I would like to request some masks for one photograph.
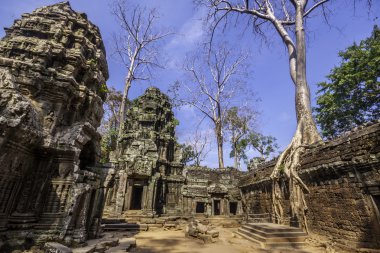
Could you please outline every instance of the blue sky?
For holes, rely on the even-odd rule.
[[[244,31],[236,27],[237,32],[230,32],[222,35],[224,40],[235,47],[243,48],[249,52],[251,56],[249,60],[250,68],[248,83],[249,87],[262,99],[257,108],[261,113],[258,125],[259,130],[266,135],[271,135],[277,138],[281,149],[285,148],[292,138],[296,125],[294,102],[294,89],[289,76],[288,69],[287,55],[284,47],[276,34],[269,38],[272,43],[266,44],[262,43],[248,31]],[[380,1],[375,0],[370,11],[359,3],[355,10],[351,7],[353,0],[334,0],[330,6],[332,13],[329,18],[330,27],[319,15],[312,16],[307,22],[307,73],[312,95],[312,103],[315,104],[315,94],[318,82],[324,81],[331,68],[339,64],[337,53],[353,43],[369,36],[374,25],[380,23]],[[160,26],[175,31],[176,35],[172,36],[166,40],[162,49],[162,55],[165,59],[166,69],[156,71],[153,79],[148,83],[135,84],[130,90],[130,98],[134,98],[142,94],[146,87],[153,85],[165,91],[171,83],[184,77],[180,67],[186,53],[195,49],[196,45],[206,38],[201,19],[204,15],[205,11],[194,6],[192,0],[142,0],[140,4],[157,8],[161,16],[160,21]],[[126,71],[116,59],[112,57],[112,33],[117,32],[118,26],[110,12],[110,5],[113,1],[103,0],[73,0],[69,2],[74,10],[87,13],[89,19],[100,28],[107,52],[110,75],[107,84],[122,89]],[[30,12],[39,7],[59,2],[52,0],[0,0],[0,27],[9,27],[22,13]],[[177,128],[179,140],[184,141],[189,137],[200,117],[194,109],[188,107],[179,111],[175,109],[175,114],[181,123]],[[213,147],[204,164],[213,167],[217,166],[217,151]],[[228,148],[225,155],[226,165],[233,165],[232,160],[228,158]],[[0,30],[0,36],[4,37],[4,31]],[[203,128],[207,128],[208,124],[203,124]],[[226,142],[225,147],[230,147]]]

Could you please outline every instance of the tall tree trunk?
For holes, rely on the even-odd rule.
[[[233,141],[234,149],[234,166],[236,169],[240,169],[238,168],[239,166],[238,162],[239,158],[237,150],[237,144],[235,140]]]
[[[122,100],[119,117],[119,124],[118,135],[118,139],[122,136],[124,127],[125,116],[126,110],[128,108],[126,108],[128,97],[128,93],[131,86],[131,84],[129,76],[128,76],[126,80],[126,82],[124,88]]]
[[[303,125],[301,131],[302,139],[301,144],[310,144],[317,141],[322,140],[317,130],[315,122],[312,116],[311,104],[310,99],[310,90],[307,82],[306,73],[306,49],[304,25],[303,23],[304,5],[298,4],[296,7],[296,53],[297,51],[296,60],[296,81],[295,85],[296,91],[296,115],[298,124],[303,121]]]
[[[216,123],[216,130],[215,128],[217,140],[218,152],[218,159],[219,167],[220,169],[224,168],[223,153],[223,144],[222,127],[220,122]]]
[[[121,106],[120,111],[119,124],[118,139],[120,139],[123,133],[125,117],[127,101],[128,101],[128,93],[131,86],[134,75],[135,67],[136,69],[135,63],[140,51],[140,47],[136,47],[129,66],[124,88]]]
[[[296,220],[307,232],[308,230],[306,215],[307,205],[304,196],[304,192],[309,192],[308,188],[299,177],[297,172],[303,152],[305,151],[305,146],[317,141],[322,140],[317,130],[316,125],[312,116],[309,87],[307,83],[306,72],[306,59],[305,34],[303,20],[305,5],[307,1],[301,0],[293,1],[296,13],[295,23],[296,35],[296,42],[294,45],[285,29],[277,22],[273,22],[276,28],[282,38],[288,49],[289,54],[290,74],[295,86],[295,100],[297,123],[297,128],[292,140],[286,149],[281,154],[271,175],[272,180],[272,191],[273,209],[277,222],[282,223],[283,219],[284,211],[282,207],[282,192],[279,183],[280,173],[284,173],[289,180],[289,194],[291,218]]]

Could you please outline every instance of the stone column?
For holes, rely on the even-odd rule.
[[[142,206],[142,210],[146,210],[148,205],[147,204],[147,187],[148,189],[147,185],[144,184],[143,189],[142,197],[141,202]]]
[[[125,190],[123,202],[124,203],[123,206],[122,211],[130,210],[131,198],[132,194],[133,184],[131,179],[127,179],[126,182],[125,186]]]
[[[91,191],[87,191],[89,192],[84,193],[83,198],[84,198],[83,202],[83,206],[81,210],[78,210],[79,214],[76,221],[75,220],[76,225],[74,230],[73,237],[74,241],[80,242],[84,242],[87,238],[87,230],[86,232],[87,218],[88,212],[90,211],[89,208],[91,196]]]
[[[154,206],[154,202],[156,194],[157,188],[157,175],[154,175],[152,178],[150,183],[148,187],[147,204],[146,214],[148,215],[152,215],[152,217],[155,213]]]
[[[124,170],[119,172],[119,184],[117,189],[116,198],[115,209],[115,213],[120,214],[122,214],[124,206],[125,197],[125,193],[127,184],[127,180],[128,178],[126,173]]]

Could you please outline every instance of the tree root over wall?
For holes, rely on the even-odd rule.
[[[304,152],[308,147],[309,144],[321,140],[319,135],[313,134],[315,133],[306,122],[307,121],[301,119],[297,127],[297,130],[291,142],[285,150],[280,156],[271,175],[272,183],[272,200],[273,210],[275,217],[275,223],[284,223],[284,211],[282,205],[282,193],[279,179],[284,175],[289,181],[289,197],[291,218],[296,219],[304,230],[308,232],[307,220],[306,217],[307,205],[304,194],[311,192],[298,175],[297,171],[300,166],[300,158]]]

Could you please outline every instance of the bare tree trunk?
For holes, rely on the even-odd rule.
[[[284,214],[281,201],[282,197],[278,179],[282,170],[289,180],[290,203],[291,209],[291,218],[295,220],[308,231],[307,221],[305,213],[307,206],[304,196],[304,192],[309,192],[308,188],[299,177],[297,171],[301,157],[304,151],[306,146],[322,139],[317,130],[316,125],[312,116],[309,87],[307,83],[306,72],[306,59],[305,36],[303,21],[305,1],[294,1],[296,12],[295,26],[296,30],[295,57],[295,70],[290,68],[291,75],[295,85],[296,92],[295,96],[297,123],[297,127],[296,132],[291,142],[285,150],[280,156],[277,162],[274,170],[271,176],[273,180],[273,185],[272,196],[274,213],[277,221],[281,224]],[[290,63],[294,62],[294,54],[289,49]]]
[[[297,53],[296,62],[296,108],[297,123],[300,124],[302,118],[304,123],[303,130],[301,134],[303,138],[302,144],[310,144],[317,141],[322,140],[317,130],[316,125],[312,116],[310,97],[310,91],[309,87],[307,83],[306,74],[306,57],[305,34],[303,20],[304,9],[304,5],[298,4],[296,7],[296,49]]]
[[[238,163],[239,157],[237,151],[237,145],[236,140],[233,141],[234,145],[233,143],[234,147],[233,146],[234,150],[234,166],[237,170],[239,166]]]
[[[217,138],[218,154],[218,161],[219,167],[220,169],[224,168],[223,153],[223,143],[222,128],[221,123],[216,123],[216,130],[215,128]]]
[[[131,86],[130,78],[128,76],[127,78],[124,89],[122,100],[119,117],[119,124],[118,135],[118,139],[121,138],[122,134],[123,134],[125,117],[127,101],[128,99],[128,93]]]

